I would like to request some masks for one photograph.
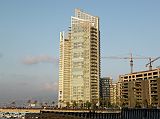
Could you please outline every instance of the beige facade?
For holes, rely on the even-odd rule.
[[[117,102],[116,103],[117,97],[117,87],[116,83],[112,83],[111,87],[110,88],[110,99],[111,105],[116,106]]]
[[[119,80],[116,84],[116,104],[117,106],[121,106],[121,81]]]
[[[151,70],[147,71],[144,71],[132,73],[130,74],[120,75],[120,79],[121,85],[120,89],[121,93],[121,104],[124,106],[132,107],[139,106],[143,107],[150,106],[160,106],[160,73],[160,69],[158,68],[156,69]]]
[[[59,66],[59,90],[58,95],[59,93],[58,101],[59,107],[66,106],[66,102],[69,102],[70,100],[70,82],[71,84],[70,77],[70,71],[71,67],[70,63],[71,52],[70,53],[71,49],[71,45],[70,34],[67,34],[67,37],[64,32],[61,32],[60,35],[60,49]]]
[[[79,103],[84,103],[88,101],[94,103],[98,103],[99,97],[99,87],[100,67],[100,43],[99,32],[100,34],[99,27],[99,18],[86,13],[76,8],[75,12],[75,16],[71,18],[71,27],[70,36],[71,36],[69,40],[68,46],[70,50],[68,51],[64,49],[59,55],[64,54],[67,58],[66,64],[64,64],[61,56],[60,59],[60,66],[63,65],[62,67],[66,66],[67,64],[68,71],[65,67],[63,71],[62,71],[60,67],[60,76],[59,82],[60,81],[59,85],[65,89],[66,86],[66,88],[65,92],[61,92],[65,95],[67,95],[67,97],[63,97],[63,102],[68,101],[66,102],[72,103],[73,101]],[[63,76],[65,71],[69,76],[66,79]],[[64,85],[64,80],[68,80],[67,81]],[[68,55],[66,56],[66,51]],[[60,90],[59,89],[59,94],[60,94]],[[60,95],[59,96],[59,101],[60,99]]]

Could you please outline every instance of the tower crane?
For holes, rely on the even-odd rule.
[[[160,57],[158,57],[152,60],[150,57],[149,61],[150,62],[146,64],[146,68],[149,64],[149,70],[152,70],[152,63],[157,60],[160,59]]]
[[[132,52],[129,57],[119,57],[115,56],[107,57],[100,57],[102,58],[106,59],[104,58],[113,59],[129,59],[130,61],[130,65],[131,71],[129,72],[133,73],[133,59],[147,59],[151,60],[153,58],[149,57],[133,57],[132,54]]]

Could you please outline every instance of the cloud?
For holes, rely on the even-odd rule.
[[[57,92],[58,88],[58,83],[57,82],[51,83],[46,82],[46,83],[43,84],[42,89],[42,90],[47,91],[52,91]]]
[[[42,74],[34,75],[30,74],[29,75],[27,71],[26,73],[28,74],[23,73],[9,73],[5,72],[5,73],[0,72],[0,103],[2,100],[2,98],[5,99],[6,102],[12,100],[16,100],[18,99],[25,100],[29,98],[31,99],[33,98],[38,99],[36,98],[43,100],[49,99],[54,100],[52,99],[56,100],[58,91],[58,78],[53,74],[45,74],[45,75],[41,73]]]
[[[24,58],[22,62],[27,65],[29,65],[41,63],[53,63],[58,64],[58,58],[56,58],[49,56],[45,55],[41,55],[39,56],[28,56]]]

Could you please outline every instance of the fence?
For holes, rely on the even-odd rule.
[[[117,113],[118,112],[114,113],[116,112],[110,113],[103,113],[87,112],[48,112],[42,111],[41,113],[37,114],[30,113],[26,114],[26,115],[25,119],[38,119],[36,118],[43,119],[160,119],[160,109],[136,109],[124,108],[126,109],[122,109],[121,112]]]

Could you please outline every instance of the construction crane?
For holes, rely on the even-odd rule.
[[[129,57],[119,57],[115,56],[107,57],[100,57],[102,58],[115,59],[129,59],[130,61],[130,65],[131,71],[129,72],[133,73],[133,59],[147,59],[151,60],[153,58],[149,57],[133,57],[132,54],[132,52]]]
[[[150,57],[149,61],[150,62],[146,64],[146,68],[149,64],[149,70],[152,70],[152,63],[157,60],[160,59],[160,57],[158,57],[152,60]]]

